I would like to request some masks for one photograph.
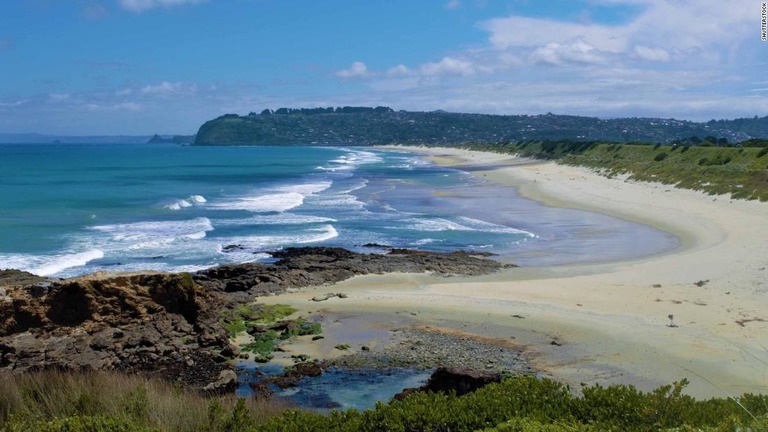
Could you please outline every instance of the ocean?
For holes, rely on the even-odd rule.
[[[468,250],[499,254],[500,259],[528,265],[543,265],[612,260],[645,255],[673,248],[678,243],[674,237],[651,228],[592,213],[546,207],[520,197],[507,188],[490,185],[480,177],[459,170],[442,168],[415,154],[374,149],[295,146],[265,147],[202,147],[167,144],[0,144],[0,268],[16,268],[45,276],[70,277],[100,270],[119,271],[153,270],[168,271],[193,271],[225,263],[270,262],[270,251],[292,246],[338,246],[360,251],[380,252],[385,249],[365,246],[372,244],[437,251]]]

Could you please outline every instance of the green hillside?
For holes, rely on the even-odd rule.
[[[669,143],[676,141],[709,137],[722,143],[743,141],[752,138],[768,138],[768,117],[745,119],[713,121],[702,123],[671,119],[637,118],[603,119],[588,117],[548,114],[540,115],[501,115],[450,113],[442,111],[426,112],[395,111],[387,107],[341,107],[331,108],[265,110],[258,114],[253,112],[245,116],[228,114],[209,121],[200,127],[195,140],[195,145],[335,145],[356,146],[390,144],[421,145],[452,145],[476,142],[496,142],[569,139],[586,141],[647,142]]]

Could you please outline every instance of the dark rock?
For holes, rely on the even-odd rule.
[[[302,248],[289,248],[269,253],[277,260],[272,264],[253,263],[224,265],[198,272],[193,275],[195,281],[210,290],[238,295],[260,296],[284,292],[286,289],[331,284],[362,274],[380,274],[390,272],[400,272],[473,275],[487,274],[508,266],[491,260],[479,258],[462,251],[446,254],[403,249],[392,249],[388,255],[354,253],[345,249],[328,247],[304,247]]]
[[[313,377],[319,377],[322,373],[322,369],[320,365],[314,362],[304,362],[295,364],[293,367],[286,369],[284,373],[278,376],[267,378],[264,381],[275,385],[280,388],[286,388],[295,387],[302,378],[306,376]]]
[[[441,367],[434,372],[424,386],[417,388],[404,389],[402,392],[394,396],[395,399],[400,400],[415,392],[439,392],[444,393],[455,392],[458,397],[475,391],[491,383],[500,382],[502,378],[501,374],[492,372],[462,368],[449,368]]]
[[[275,393],[269,387],[268,383],[261,381],[258,381],[249,383],[249,387],[255,392],[254,397],[257,399],[269,399]]]
[[[311,362],[297,363],[291,370],[300,376],[320,377],[322,373],[322,369],[317,363]]]

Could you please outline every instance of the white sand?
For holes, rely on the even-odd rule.
[[[603,264],[513,269],[481,278],[437,278],[424,275],[360,276],[332,287],[312,289],[267,299],[271,303],[290,303],[305,311],[336,313],[348,316],[371,316],[380,325],[392,328],[413,322],[454,327],[481,335],[515,341],[527,345],[534,362],[556,378],[571,383],[631,383],[646,391],[685,377],[692,381],[687,392],[700,397],[768,391],[768,203],[736,200],[661,185],[605,178],[585,168],[557,165],[551,162],[521,165],[519,159],[505,155],[436,148],[407,150],[425,152],[441,165],[492,164],[497,168],[482,171],[488,181],[517,188],[521,195],[552,206],[585,209],[656,227],[680,237],[682,245],[673,252],[635,260]],[[307,301],[320,290],[349,293],[349,299],[334,299],[319,304]],[[699,281],[707,281],[702,287],[694,285]],[[671,314],[676,327],[669,326]],[[554,340],[563,346],[549,344]]]

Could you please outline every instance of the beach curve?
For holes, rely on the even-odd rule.
[[[583,209],[649,225],[673,234],[682,240],[678,249],[660,254],[618,262],[504,270],[491,276],[447,279],[425,275],[360,276],[334,286],[334,290],[349,294],[348,299],[315,305],[307,301],[318,291],[309,290],[268,298],[269,303],[290,303],[304,310],[340,316],[368,316],[389,328],[410,324],[444,326],[484,336],[514,341],[526,347],[540,369],[569,384],[633,384],[646,391],[685,377],[691,381],[688,393],[703,397],[766,391],[768,347],[766,303],[768,254],[768,205],[674,188],[668,185],[635,182],[624,179],[604,177],[588,169],[546,162],[526,163],[510,155],[441,148],[396,148],[403,151],[418,151],[441,165],[481,173],[490,182],[516,188],[522,196],[553,206]]]

